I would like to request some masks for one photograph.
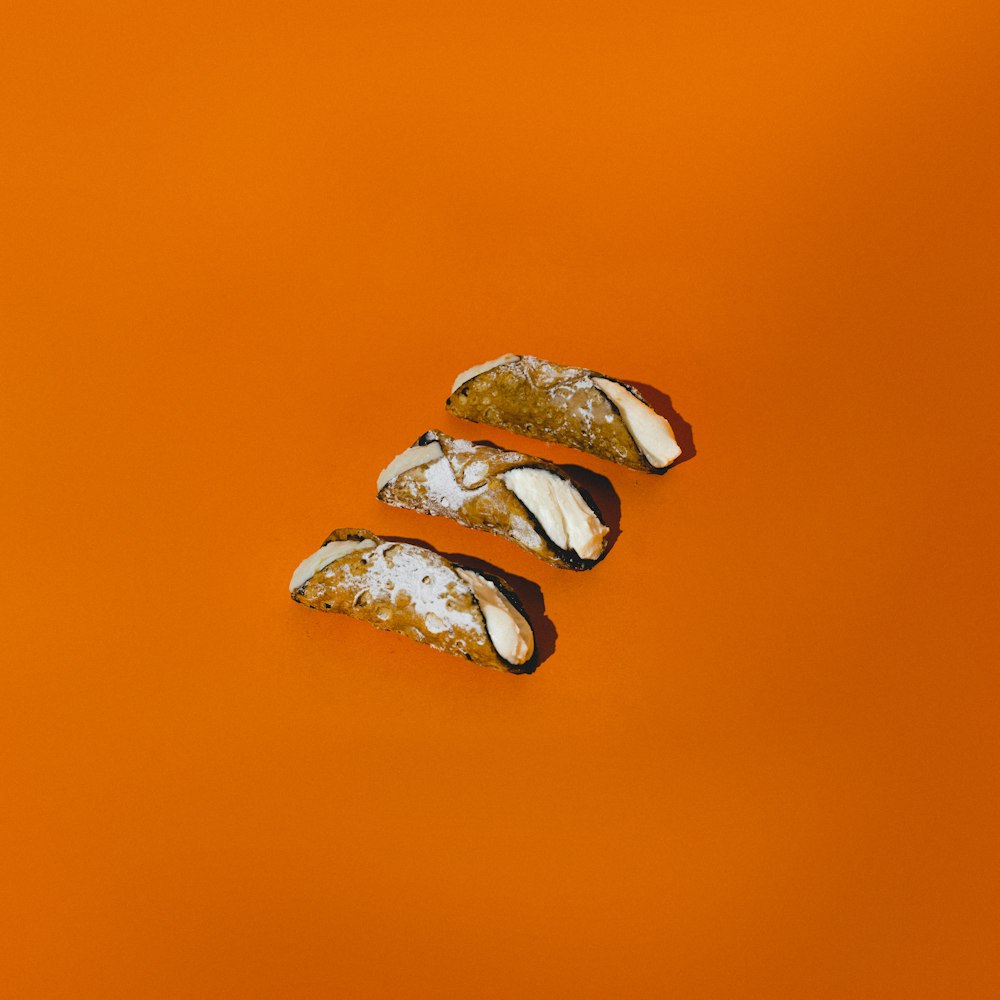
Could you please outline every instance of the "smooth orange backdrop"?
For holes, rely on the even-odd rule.
[[[997,994],[997,445],[1000,17],[995,2],[618,4],[32,3],[7,7],[0,36],[0,350],[3,526],[0,994],[11,997],[692,998],[980,998]],[[531,678],[497,674],[288,600],[290,570],[333,528],[348,524],[483,558],[541,587],[556,649]],[[621,535],[607,560],[589,575],[556,571],[500,540],[375,502],[374,477],[389,457],[433,426],[585,466],[610,479],[621,505]],[[592,367],[659,388],[692,426],[697,456],[657,479],[446,417],[442,407],[455,371],[510,349]]]

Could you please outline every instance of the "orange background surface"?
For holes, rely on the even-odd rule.
[[[997,996],[996,450],[1000,18],[995,2],[615,4],[32,3],[6,8],[0,40],[2,179],[3,636],[0,993],[8,997],[799,998]],[[530,678],[497,674],[288,600],[290,571],[334,526],[422,538],[442,551],[477,556],[540,588],[553,652]],[[433,426],[583,466],[608,478],[620,505],[620,538],[591,574],[560,573],[501,540],[375,502],[374,477],[388,458]],[[442,409],[454,373],[509,349],[591,367],[661,389],[692,428],[697,455],[658,479],[452,419]]]

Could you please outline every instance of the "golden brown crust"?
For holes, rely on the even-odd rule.
[[[497,652],[489,636],[484,617],[470,585],[456,572],[455,565],[439,554],[416,545],[387,541],[362,528],[333,530],[324,543],[354,538],[374,541],[374,547],[358,550],[338,559],[316,572],[291,595],[294,601],[317,610],[332,611],[368,622],[376,628],[394,632],[493,669],[521,673],[533,670],[532,661],[521,665],[508,664]],[[524,609],[508,584],[499,577],[488,576],[522,614]]]
[[[532,513],[505,483],[501,474],[515,468],[539,468],[572,483],[559,466],[536,457],[450,437],[435,429],[423,434],[415,444],[422,445],[436,440],[445,455],[433,468],[424,465],[400,473],[384,485],[377,495],[379,499],[391,505],[449,518],[467,527],[492,533],[511,540],[544,561],[560,568],[578,570],[590,569],[603,558],[605,548],[597,559],[583,560],[575,552],[558,547],[547,535]],[[600,513],[590,497],[577,484],[572,484],[599,518]]]
[[[559,365],[529,356],[520,356],[473,377],[454,389],[446,404],[448,411],[464,419],[504,428],[519,434],[568,446],[638,471],[661,474],[666,470],[653,466],[640,450],[616,407],[593,382],[593,378],[605,378],[618,383],[643,402],[641,394],[629,384],[594,371]]]

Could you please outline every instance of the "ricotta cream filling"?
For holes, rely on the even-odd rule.
[[[493,583],[474,571],[455,567],[456,573],[471,587],[483,614],[489,637],[500,656],[509,663],[519,665],[530,659],[534,651],[534,638],[529,624],[523,616]]]
[[[508,353],[494,360],[472,367],[458,375],[452,387],[452,393],[465,382],[474,377],[507,362],[518,359],[520,355]]]
[[[369,539],[351,539],[340,541],[333,541],[322,546],[319,550],[302,561],[293,574],[290,584],[290,592],[295,592],[315,574],[325,568],[336,560],[355,551],[374,547],[376,543]]]
[[[650,464],[657,468],[663,468],[671,464],[681,453],[668,421],[618,383],[595,376],[592,381],[619,409],[628,430]]]
[[[385,469],[378,475],[377,486],[379,492],[390,481],[401,473],[418,466],[424,465],[443,457],[443,450],[438,442],[432,442],[425,445],[420,445],[411,447],[393,459]]]
[[[534,468],[515,468],[503,474],[504,481],[536,518],[550,539],[560,548],[574,551],[582,559],[595,559],[601,554],[602,540],[609,530],[600,520],[571,483],[548,471]]]

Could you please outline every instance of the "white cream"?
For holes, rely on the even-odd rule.
[[[350,539],[341,541],[333,541],[326,544],[313,554],[302,561],[293,574],[290,584],[290,592],[295,592],[315,574],[325,568],[333,562],[355,551],[374,547],[376,543],[369,539]]]
[[[671,464],[681,453],[668,421],[618,383],[595,376],[592,381],[619,409],[628,430],[650,464],[657,468],[663,468]]]
[[[392,460],[386,468],[382,470],[378,477],[377,486],[379,492],[390,481],[404,471],[435,461],[443,456],[443,450],[438,442],[432,442],[425,445],[412,446]]]
[[[474,571],[455,567],[455,571],[471,587],[483,614],[489,637],[500,656],[509,663],[519,665],[530,659],[534,651],[534,638],[530,626],[524,617],[493,583]]]
[[[452,392],[459,388],[463,383],[474,377],[500,365],[519,358],[520,355],[508,353],[494,360],[472,367],[458,375],[452,387]]]
[[[603,539],[609,530],[600,520],[571,483],[550,472],[535,468],[515,468],[503,474],[504,481],[536,518],[550,539],[562,549],[575,551],[582,559],[596,559],[601,553]]]

